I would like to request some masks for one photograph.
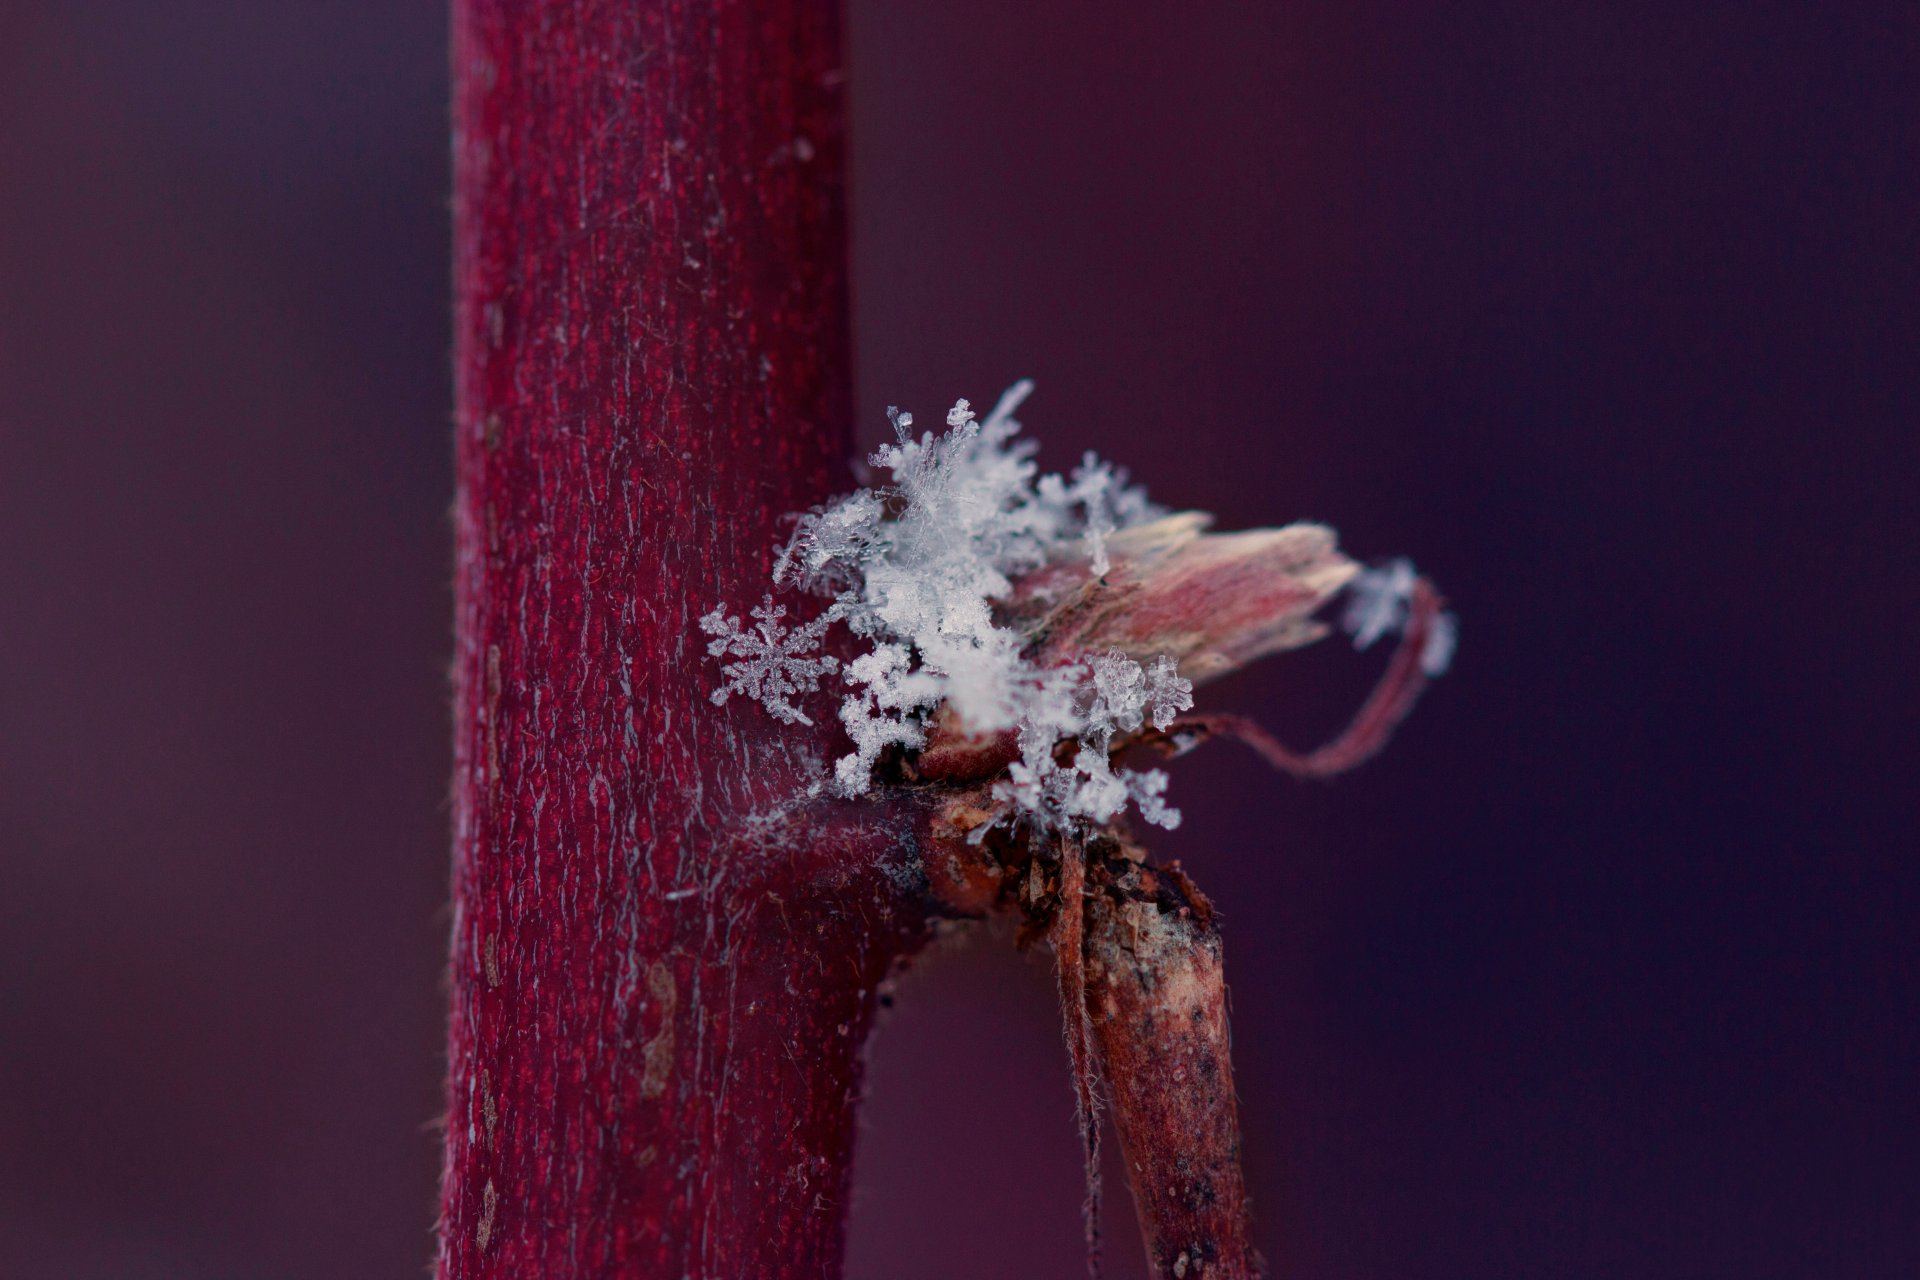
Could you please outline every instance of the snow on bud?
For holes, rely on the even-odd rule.
[[[699,621],[714,657],[727,658],[715,703],[741,693],[787,723],[814,723],[792,702],[840,667],[832,657],[813,656],[828,625],[838,621],[870,647],[846,665],[838,717],[854,749],[836,762],[832,785],[841,795],[864,795],[888,760],[907,759],[927,781],[990,781],[1011,815],[1037,833],[1112,822],[1130,805],[1147,821],[1172,828],[1180,815],[1165,804],[1166,774],[1117,766],[1114,754],[1143,735],[1168,730],[1193,704],[1193,685],[1326,633],[1314,613],[1343,588],[1351,588],[1345,623],[1360,648],[1407,627],[1414,574],[1405,560],[1364,572],[1338,551],[1332,532],[1314,524],[1213,535],[1205,513],[1166,514],[1120,471],[1089,452],[1069,478],[1040,474],[1013,414],[1032,389],[1025,380],[1010,388],[983,420],[963,398],[946,413],[944,433],[914,436],[912,414],[889,407],[895,439],[871,456],[891,482],[842,497],[802,516],[774,563],[773,582],[831,597],[826,612],[791,632],[769,596],[749,630],[717,609]],[[1453,648],[1452,619],[1427,625],[1420,664],[1431,675],[1443,667]]]

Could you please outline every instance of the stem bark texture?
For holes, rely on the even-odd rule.
[[[654,0],[455,0],[453,37],[457,438],[454,855],[448,1108],[438,1275],[450,1280],[490,1277],[825,1277],[839,1274],[859,1057],[879,978],[920,933],[916,889],[896,868],[902,818],[881,806],[792,808],[818,773],[828,744],[771,722],[752,705],[715,708],[696,619],[717,603],[758,600],[781,519],[846,486],[850,384],[838,6],[813,0],[681,4]]]

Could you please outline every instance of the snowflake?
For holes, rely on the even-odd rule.
[[[1413,615],[1412,598],[1418,577],[1410,560],[1401,557],[1381,567],[1363,570],[1350,584],[1348,605],[1341,623],[1351,635],[1356,649],[1364,650],[1385,635],[1404,635]],[[1432,618],[1418,658],[1421,669],[1430,678],[1446,672],[1457,646],[1458,626],[1454,614],[1442,612]]]
[[[1177,714],[1193,707],[1192,682],[1179,676],[1177,665],[1171,657],[1161,654],[1145,671],[1147,715],[1156,730],[1165,730]]]
[[[1163,797],[1170,779],[1164,770],[1151,769],[1129,773],[1128,778],[1129,793],[1144,820],[1168,830],[1177,829],[1182,819],[1180,811],[1166,804]]]
[[[707,646],[711,657],[731,656],[740,660],[721,665],[725,684],[712,695],[712,702],[721,706],[736,692],[760,702],[777,720],[811,726],[813,721],[786,699],[792,694],[817,691],[821,677],[838,669],[838,661],[830,656],[809,657],[836,616],[831,609],[801,628],[789,630],[781,622],[787,611],[769,596],[750,615],[758,620],[755,629],[742,629],[739,618],[726,616],[722,605],[698,620],[702,630],[715,638]]]
[[[1424,674],[1430,677],[1442,676],[1449,668],[1458,643],[1458,621],[1452,612],[1442,612],[1434,618],[1419,657],[1420,666]]]
[[[1407,622],[1416,575],[1410,561],[1400,557],[1382,567],[1366,569],[1357,575],[1349,586],[1349,599],[1342,623],[1351,636],[1356,649],[1364,650],[1387,634],[1398,634]]]
[[[843,793],[855,794],[867,791],[873,767],[882,752],[893,745],[914,749],[925,744],[923,715],[939,705],[944,691],[941,682],[925,672],[911,672],[909,650],[901,644],[884,643],[849,664],[844,678],[849,685],[866,686],[862,692],[846,697],[839,714],[857,750],[836,763],[836,784]]]

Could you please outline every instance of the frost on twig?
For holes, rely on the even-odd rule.
[[[832,601],[815,620],[788,632],[770,595],[749,630],[717,608],[701,620],[726,683],[713,700],[744,693],[788,723],[813,723],[791,700],[838,670],[845,685],[837,715],[853,748],[835,764],[831,786],[844,797],[865,794],[888,759],[911,761],[926,778],[992,780],[1001,816],[1025,824],[1036,837],[1109,824],[1130,807],[1145,820],[1171,829],[1181,817],[1165,800],[1166,774],[1117,764],[1120,749],[1166,727],[1192,704],[1193,684],[1325,634],[1313,613],[1351,582],[1355,590],[1347,622],[1361,646],[1406,625],[1411,566],[1364,571],[1338,552],[1332,532],[1316,524],[1212,535],[1204,513],[1167,514],[1118,470],[1089,452],[1069,477],[1041,474],[1012,414],[1032,389],[1025,380],[1010,388],[983,419],[962,399],[946,415],[944,432],[915,434],[912,414],[889,409],[895,437],[869,459],[883,481],[804,514],[774,560],[773,583]],[[814,652],[836,621],[867,648],[843,666]],[[1451,644],[1435,628],[1426,634],[1431,663],[1442,664]]]

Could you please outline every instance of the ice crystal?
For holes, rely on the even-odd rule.
[[[1449,612],[1444,612],[1435,617],[1421,651],[1419,660],[1422,671],[1429,677],[1436,677],[1445,673],[1451,663],[1458,641],[1458,624],[1455,615]]]
[[[1418,578],[1410,561],[1400,558],[1380,567],[1363,570],[1350,585],[1343,625],[1351,635],[1356,649],[1365,650],[1385,635],[1398,633],[1408,620],[1411,595]]]
[[[1145,670],[1147,714],[1155,729],[1164,730],[1178,713],[1193,707],[1192,682],[1178,676],[1178,666],[1170,656],[1161,655]]]
[[[926,671],[913,671],[908,646],[884,642],[849,664],[845,676],[847,684],[863,687],[843,700],[839,715],[857,750],[836,763],[836,786],[843,794],[857,794],[868,790],[872,769],[882,752],[893,745],[913,749],[925,744],[924,719],[940,702],[944,694],[943,682]]]
[[[709,656],[738,658],[721,666],[724,683],[710,699],[718,706],[737,693],[760,702],[776,719],[811,726],[812,720],[787,700],[792,694],[817,691],[820,679],[838,669],[838,661],[830,656],[807,657],[818,647],[834,615],[831,609],[805,626],[790,630],[780,622],[787,612],[768,595],[761,606],[750,611],[758,625],[748,630],[742,627],[739,618],[726,616],[721,605],[699,619],[701,630],[715,637],[708,645]]]
[[[1350,583],[1348,604],[1342,621],[1357,649],[1364,650],[1385,635],[1405,633],[1412,616],[1412,595],[1419,577],[1410,561],[1402,557],[1380,567],[1364,570]],[[1440,676],[1448,668],[1457,644],[1457,621],[1451,613],[1440,613],[1432,619],[1419,655],[1420,668],[1427,676]]]

